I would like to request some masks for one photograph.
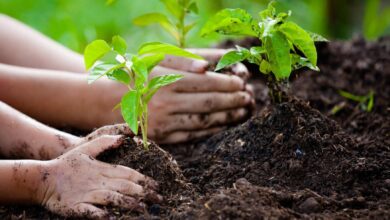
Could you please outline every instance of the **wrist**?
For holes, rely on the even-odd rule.
[[[55,176],[55,162],[54,160],[51,160],[47,161],[39,161],[39,162],[36,166],[36,174],[35,178],[33,182],[36,182],[36,192],[37,193],[33,194],[32,200],[34,204],[38,204],[44,206],[50,197],[53,193],[53,186],[52,182],[53,180],[53,176]]]
[[[41,204],[41,202],[49,185],[47,179],[48,175],[47,166],[47,161],[25,160],[7,160],[5,161],[0,161],[0,173],[2,177],[0,183],[0,203],[7,204]]]

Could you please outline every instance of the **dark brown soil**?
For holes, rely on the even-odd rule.
[[[161,204],[148,203],[145,214],[131,213],[113,208],[108,208],[117,218],[208,219],[292,219],[296,218],[311,219],[348,219],[352,218],[375,219],[388,219],[390,215],[390,103],[390,38],[385,38],[375,42],[366,42],[362,39],[318,45],[320,73],[305,70],[295,73],[291,84],[291,92],[298,97],[271,107],[261,75],[255,73],[251,81],[255,86],[255,91],[258,108],[258,112],[247,122],[205,140],[181,146],[166,146],[177,158],[180,168],[168,154],[154,145],[148,153],[138,145],[131,141],[118,150],[106,153],[98,158],[104,161],[130,166],[160,182],[160,192],[166,200]],[[0,207],[0,219],[25,218],[53,219],[58,218],[36,207]],[[340,96],[337,91],[341,89],[359,95],[364,95],[372,89],[375,93],[375,104],[372,112],[363,112],[355,103]],[[345,101],[343,109],[336,114],[330,114],[331,108]],[[259,42],[247,39],[244,46],[255,45]]]

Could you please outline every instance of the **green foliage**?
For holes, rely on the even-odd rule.
[[[84,53],[85,65],[87,69],[92,68],[88,77],[88,83],[92,83],[103,76],[107,76],[109,79],[114,80],[127,86],[129,91],[122,97],[121,102],[115,107],[120,107],[122,115],[124,119],[134,133],[138,135],[138,127],[140,126],[142,133],[145,149],[148,145],[147,138],[147,105],[155,93],[162,87],[173,83],[181,79],[184,76],[177,74],[171,74],[153,77],[149,81],[149,74],[155,66],[164,59],[165,55],[169,55],[200,59],[202,58],[175,46],[157,42],[147,43],[141,46],[136,54],[127,53],[127,45],[124,39],[118,36],[112,38],[111,46],[103,40],[96,40],[87,45]]]
[[[216,15],[207,22],[201,32],[201,36],[205,36],[215,32],[226,35],[236,35],[253,36],[257,37],[258,35],[259,29],[255,21],[253,20],[251,15],[242,9],[224,9],[216,14]]]
[[[198,14],[198,8],[195,0],[159,0],[164,4],[165,8],[169,11],[171,17],[169,17],[161,13],[150,13],[142,15],[134,19],[133,22],[136,25],[141,26],[145,26],[153,24],[158,24],[173,37],[174,37],[180,47],[184,48],[186,44],[186,36],[191,29],[193,29],[197,22],[194,22],[187,25],[185,21],[187,14],[191,13]]]
[[[368,0],[370,1],[366,1],[364,17],[363,26],[363,32],[364,36],[368,39],[375,39],[382,35],[390,26],[390,7],[388,7],[381,9],[381,0]]]
[[[284,13],[276,13],[274,6],[274,2],[271,2],[266,9],[259,13],[260,19],[256,20],[248,13],[244,10],[240,9],[225,9],[217,13],[203,28],[201,34],[208,35],[215,32],[220,34],[229,35],[235,35],[254,36],[260,39],[261,46],[248,49],[237,47],[237,51],[232,51],[224,55],[219,62],[217,66],[217,70],[234,63],[246,60],[251,63],[258,65],[260,72],[267,74],[271,74],[270,80],[276,80],[273,84],[277,83],[282,80],[287,80],[293,70],[303,67],[307,67],[314,70],[319,70],[317,66],[317,54],[314,41],[326,41],[326,39],[316,34],[308,32],[293,22],[287,20],[290,16],[292,12]],[[271,91],[273,95],[277,93]]]
[[[374,92],[372,91],[370,91],[367,95],[363,96],[355,95],[351,93],[341,90],[339,92],[340,95],[349,100],[357,102],[362,110],[367,112],[371,112],[373,107],[374,107]]]

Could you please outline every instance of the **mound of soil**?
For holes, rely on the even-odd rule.
[[[340,129],[336,123],[301,101],[294,100],[266,109],[242,125],[217,135],[202,143],[206,151],[200,159],[191,163],[190,167],[202,167],[199,171],[195,169],[186,169],[186,175],[195,184],[199,184],[206,191],[222,187],[228,187],[239,178],[245,178],[254,184],[264,186],[271,186],[277,189],[284,188],[295,190],[308,188],[326,196],[336,196],[341,193],[347,196],[357,196],[370,189],[369,183],[386,171],[387,166],[376,167],[379,162],[369,163],[364,159],[357,157],[355,150],[356,142]],[[353,187],[363,175],[366,179],[359,190]]]

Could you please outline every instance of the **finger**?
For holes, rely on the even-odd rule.
[[[207,72],[203,75],[197,75],[193,74],[189,75],[185,75],[185,76],[180,82],[173,85],[174,90],[178,92],[227,92],[240,91],[244,89],[245,82],[239,77],[234,75],[227,75],[219,73]]]
[[[71,211],[72,212],[74,217],[87,217],[93,219],[101,219],[108,216],[108,213],[105,211],[90,204],[84,203],[79,203],[73,207]],[[69,213],[65,211],[64,216],[69,216]]]
[[[207,114],[209,113],[199,114],[178,114],[171,116],[171,119],[167,129],[169,131],[187,130],[188,131],[194,130],[198,130],[212,127],[223,126],[237,122],[243,119],[248,114],[248,110],[244,108],[238,109],[213,113]]]
[[[115,168],[110,167],[102,174],[105,176],[109,178],[116,178],[129,180],[135,183],[139,183],[140,184],[145,185],[145,183],[148,183],[150,188],[155,189],[157,188],[157,182],[150,178],[140,173],[135,170],[128,167],[119,165],[115,165]]]
[[[142,186],[132,182],[119,179],[116,180],[112,181],[111,181],[104,186],[111,190],[118,192],[124,195],[127,195],[133,197],[142,197],[147,201],[151,201],[157,203],[162,201],[162,196],[158,195],[155,191],[147,188],[143,188]]]
[[[215,134],[225,129],[223,128],[225,127],[216,127],[218,128],[213,128],[205,129],[201,131],[181,131],[175,132],[161,139],[157,140],[159,144],[174,144],[179,143],[186,142],[197,139]]]
[[[211,91],[216,92],[226,92],[239,91],[244,89],[245,82],[241,78],[237,76],[218,73],[212,72],[207,72],[204,74],[197,74],[186,72],[176,70],[163,67],[156,67],[153,71],[152,76],[159,76],[167,74],[167,73],[180,74],[184,75],[184,78],[177,82],[171,85],[174,90],[180,92],[207,92]]]
[[[218,62],[221,57],[225,54],[231,50],[226,49],[202,48],[188,48],[190,49],[186,49],[189,51],[200,56],[201,56],[210,62]]]
[[[124,195],[135,196],[144,196],[144,190],[142,186],[130,181],[122,179],[110,179],[110,181],[101,184],[106,188],[117,192],[118,192]]]
[[[253,98],[254,96],[254,89],[253,85],[249,84],[248,83],[245,87],[245,91],[247,91]]]
[[[232,65],[232,70],[234,75],[236,75],[245,81],[246,81],[250,78],[250,74],[248,70],[244,64],[240,63],[235,63],[237,64]]]
[[[192,94],[188,93],[178,93],[175,98],[175,114],[182,113],[186,114],[189,113],[206,113],[222,111],[244,107],[250,104],[252,100],[252,98],[247,92],[241,91],[240,92],[228,93],[218,93],[216,92]]]
[[[127,124],[123,123],[123,124],[110,125],[104,126],[98,129],[91,133],[85,138],[87,141],[92,140],[100,136],[105,135],[124,135],[133,137],[134,135],[132,131],[130,129]]]
[[[168,55],[159,65],[169,68],[185,71],[197,73],[204,73],[209,67],[209,63],[207,62],[208,61],[189,58],[170,56]]]
[[[135,210],[141,212],[145,211],[144,210],[145,204],[132,197],[124,195],[114,191],[106,190],[96,190],[87,194],[84,199],[85,202],[98,205],[111,205],[119,207],[130,210]]]
[[[85,143],[79,147],[74,149],[75,150],[79,151],[88,155],[95,157],[106,150],[117,147],[121,144],[123,143],[123,136],[119,135],[103,135],[89,142]]]

